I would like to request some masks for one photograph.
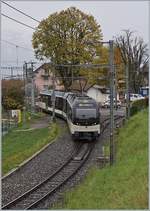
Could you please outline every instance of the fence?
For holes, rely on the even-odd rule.
[[[2,119],[2,136],[3,136],[8,133],[9,130],[13,128],[17,127],[18,124],[16,120],[12,119]]]

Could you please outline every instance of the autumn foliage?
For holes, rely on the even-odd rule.
[[[45,19],[41,21],[33,35],[32,43],[37,59],[45,59],[45,58],[50,60],[55,64],[61,65],[62,64],[68,65],[71,64],[75,65],[79,64],[92,63],[100,48],[99,42],[102,41],[103,36],[101,30],[100,26],[92,15],[86,14],[74,7],[71,7],[67,9],[50,15]],[[72,73],[68,66],[58,66],[55,68],[62,79],[62,81],[66,89],[71,85],[71,81]],[[79,68],[75,68],[77,69],[72,69],[74,77],[79,76]]]
[[[21,109],[23,107],[24,99],[24,84],[22,80],[16,79],[18,80],[2,80],[2,104],[3,108],[7,110],[14,109]]]

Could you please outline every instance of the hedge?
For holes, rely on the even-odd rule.
[[[142,110],[146,108],[147,106],[148,108],[148,103],[149,99],[148,98],[144,98],[144,99],[137,100],[133,102],[132,101],[130,112],[131,116],[137,113],[137,112]]]

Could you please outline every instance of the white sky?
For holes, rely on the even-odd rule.
[[[148,20],[148,1],[90,1],[18,1],[7,1],[8,4],[10,4],[20,10],[37,19],[40,20],[55,12],[69,7],[74,6],[86,13],[93,15],[97,21],[101,26],[102,32],[104,37],[104,41],[107,41],[113,38],[113,36],[120,34],[122,29],[130,29],[136,31],[136,35],[141,36],[147,44],[148,40],[149,23]],[[31,42],[33,30],[19,24],[2,16],[1,23],[2,27],[1,28],[2,32],[1,33],[2,40],[5,40],[13,43],[19,46],[25,47],[31,49],[32,47]],[[17,60],[18,57],[18,66],[22,65],[23,61],[35,60],[34,55],[31,51],[26,50],[19,47],[17,48],[2,41],[1,47],[2,51],[2,55],[1,60],[2,66],[11,65],[16,66]],[[5,5],[6,4],[1,3],[2,13],[29,25],[33,27],[37,27],[38,23],[22,15]]]

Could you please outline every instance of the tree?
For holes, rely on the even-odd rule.
[[[19,109],[23,107],[24,101],[24,82],[21,80],[18,79],[14,80],[2,80],[2,104],[4,108],[5,109],[7,110],[12,109]]]
[[[34,48],[36,57],[39,59],[43,59],[45,58],[50,60],[54,64],[66,64],[66,65],[70,64],[74,65],[77,64],[92,63],[96,55],[100,48],[100,44],[98,42],[102,41],[102,35],[100,27],[92,15],[88,15],[84,13],[75,7],[71,7],[58,13],[58,12],[51,15],[47,18],[40,22],[40,23],[33,35],[32,43]],[[71,80],[73,70],[74,77],[78,75],[79,69],[75,68],[71,68],[62,66],[57,66],[56,69],[57,72],[62,78],[63,83],[66,89],[71,85]]]
[[[88,77],[88,82],[86,83],[93,84],[97,84],[103,86],[109,87],[110,81],[109,82],[110,76],[109,78],[110,72],[110,71],[109,67],[98,67],[100,68],[86,70],[88,69],[82,69],[82,71],[80,71],[80,74],[85,77],[89,76]],[[120,82],[124,79],[122,62],[121,55],[119,49],[115,47],[114,50],[114,61],[116,72],[116,85],[119,92],[122,88],[122,84]],[[94,59],[93,64],[109,65],[109,47],[103,46],[100,51],[98,56]]]
[[[129,79],[130,91],[134,92],[138,92],[140,86],[142,86],[143,76],[143,71],[144,67],[148,64],[148,58],[149,60],[147,44],[145,44],[142,38],[138,37],[133,37],[133,31],[128,30],[124,30],[124,35],[122,35],[115,37],[116,45],[119,50],[120,50],[122,61],[126,67],[126,65],[128,65],[129,71]]]

